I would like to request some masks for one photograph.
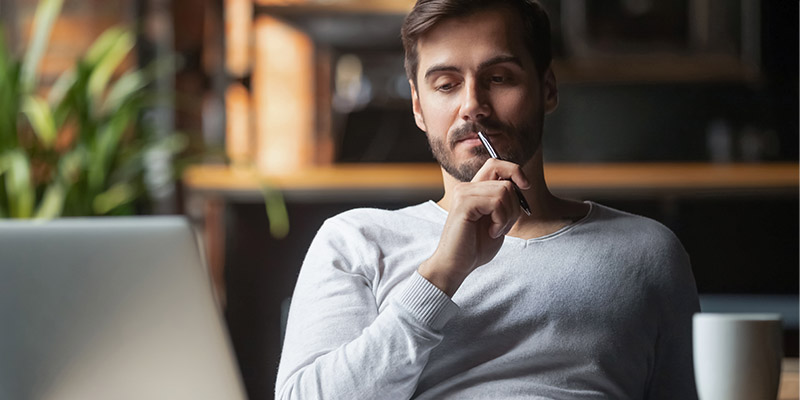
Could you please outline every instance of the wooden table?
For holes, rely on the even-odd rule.
[[[783,366],[781,379],[778,400],[796,400],[800,399],[800,379],[798,371],[798,358],[786,358],[783,362]]]

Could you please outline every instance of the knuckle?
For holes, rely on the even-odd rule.
[[[503,205],[504,204],[503,199],[498,197],[499,198],[494,198],[492,203],[493,203],[494,208],[498,210],[502,209]]]
[[[459,207],[464,200],[466,196],[465,188],[462,183],[454,186],[453,191],[452,203],[455,208]]]
[[[493,188],[493,194],[498,197],[500,198],[504,196],[506,192],[505,183],[505,181],[496,181]]]
[[[487,162],[487,164],[486,164],[494,175],[499,176],[503,169],[503,162],[500,160],[496,159],[492,159],[490,158]]]

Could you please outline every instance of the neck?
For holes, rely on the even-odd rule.
[[[532,187],[522,192],[531,209],[531,216],[522,215],[509,233],[510,236],[525,238],[539,237],[556,231],[586,215],[589,208],[587,204],[560,198],[553,195],[547,186],[544,175],[542,151],[540,147],[531,159],[522,168]],[[451,190],[460,182],[442,169],[445,194],[437,204],[444,209],[449,211]]]

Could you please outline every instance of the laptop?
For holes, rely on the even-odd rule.
[[[108,218],[66,218],[46,222],[0,220],[0,399],[51,400],[138,399],[245,399],[244,390],[221,313],[213,294],[209,276],[189,222],[184,217],[112,217]]]

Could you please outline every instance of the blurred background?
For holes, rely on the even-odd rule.
[[[402,18],[414,3],[407,0],[119,0],[65,0],[58,10],[32,83],[21,84],[19,110],[28,119],[13,117],[14,148],[26,149],[31,165],[33,211],[51,215],[150,213],[189,215],[203,234],[212,278],[225,309],[228,325],[250,398],[272,398],[285,312],[306,248],[324,219],[356,206],[396,208],[441,196],[440,176],[423,135],[414,125],[399,33]],[[775,311],[784,313],[786,355],[798,356],[798,2],[761,0],[619,0],[605,1],[543,1],[552,18],[555,49],[554,67],[560,86],[560,106],[546,119],[544,145],[548,181],[556,193],[578,199],[588,199],[659,220],[676,232],[689,253],[705,311]],[[93,149],[76,165],[86,165],[86,183],[106,169],[109,181],[94,188],[66,172],[60,184],[43,184],[67,167],[48,162],[66,154],[82,136],[118,131],[118,161],[104,161],[91,168]],[[0,17],[7,54],[22,60],[41,27],[34,24],[38,0],[0,0]],[[67,189],[57,213],[43,200],[50,186],[63,189],[64,181],[82,189],[80,196]],[[107,71],[107,89],[66,75],[91,67]],[[124,27],[133,35],[128,47],[121,33],[98,45],[98,38],[111,27]],[[139,160],[137,174],[115,171],[131,159]],[[97,103],[73,100],[80,89]],[[8,200],[8,217],[19,202]],[[76,205],[88,202],[94,206],[84,212]],[[119,154],[137,147],[139,156]]]

